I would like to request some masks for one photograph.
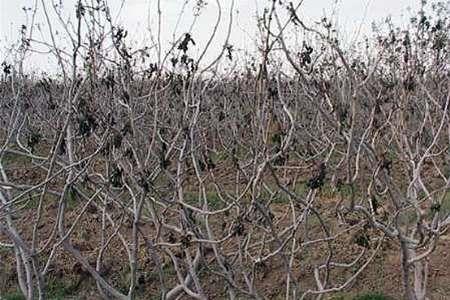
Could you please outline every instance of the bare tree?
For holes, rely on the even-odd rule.
[[[449,192],[450,96],[448,65],[448,9],[444,4],[434,5],[432,20],[423,8],[405,31],[387,24],[387,34],[380,30],[374,40],[365,42],[363,51],[344,50],[330,20],[324,17],[317,25],[308,25],[297,13],[303,2],[271,1],[259,17],[258,51],[244,67],[234,62],[241,55],[231,44],[235,1],[196,2],[194,24],[205,5],[214,7],[216,20],[202,50],[193,29],[174,37],[170,49],[164,49],[161,28],[165,18],[160,1],[156,3],[157,28],[150,30],[152,45],[142,49],[132,48],[126,29],[114,23],[113,13],[107,1],[77,0],[72,19],[66,20],[59,2],[42,0],[33,6],[31,26],[22,28],[22,46],[17,54],[22,60],[35,51],[34,45],[46,46],[57,61],[59,76],[32,78],[25,73],[23,64],[4,64],[1,84],[0,217],[0,247],[8,249],[10,261],[15,261],[18,286],[26,299],[48,299],[50,278],[72,272],[79,276],[75,288],[89,277],[95,282],[98,295],[106,299],[135,299],[152,292],[162,299],[206,299],[219,297],[265,299],[281,293],[285,299],[307,299],[350,289],[384,251],[386,244],[394,242],[401,266],[405,299],[426,299],[430,257],[450,222],[448,212],[443,208]],[[56,37],[56,26],[60,26],[71,46],[61,47]],[[273,280],[278,273],[276,292],[264,289],[265,279]],[[35,30],[47,31],[50,41],[35,39]],[[301,47],[292,44],[286,36],[294,34],[302,39]],[[47,26],[35,26],[34,17],[41,12]],[[217,40],[221,45],[217,54],[208,56]],[[226,64],[232,66],[227,74],[221,67]],[[226,34],[217,32],[222,24]]]

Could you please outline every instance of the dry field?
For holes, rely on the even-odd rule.
[[[231,38],[233,17],[222,18],[222,3],[232,15],[234,1],[207,1],[218,10],[217,22],[208,38],[197,36],[194,29],[175,37],[170,49],[164,49],[159,30],[150,30],[152,46],[137,48],[123,26],[115,24],[107,0],[78,0],[71,20],[59,3],[43,0],[23,12],[30,15],[31,26],[21,26],[21,40],[9,50],[0,79],[0,300],[31,299],[201,299],[356,299],[360,300],[391,299],[424,300],[450,299],[450,2],[441,1],[423,2],[420,12],[412,12],[408,23],[396,27],[390,19],[375,27],[372,35],[348,48],[344,45],[332,19],[327,18],[308,24],[297,15],[304,1],[264,1],[266,6],[258,18],[257,52],[250,54],[244,49],[234,49]],[[55,59],[57,74],[26,74],[26,62],[36,52]],[[200,1],[187,1],[197,18],[207,3]],[[35,32],[47,29],[50,41],[40,41]],[[157,8],[155,18],[160,30],[164,14]],[[61,46],[55,37],[65,36],[71,46]],[[210,46],[222,38],[216,54]],[[62,24],[59,32],[49,15]],[[38,14],[45,22],[33,23]]]

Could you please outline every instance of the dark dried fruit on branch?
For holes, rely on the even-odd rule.
[[[233,50],[233,46],[231,45],[227,45],[225,48],[227,52],[226,58],[227,57],[231,62],[233,59],[232,54]]]
[[[258,261],[256,262],[255,263],[255,271],[261,275],[261,279],[265,278],[267,275],[269,271],[269,269],[267,265],[264,261]]]
[[[441,209],[441,204],[437,203],[433,203],[430,208],[430,210],[434,213],[438,213]]]
[[[178,59],[174,57],[173,57],[170,59],[172,66],[173,67],[175,68],[178,62]]]
[[[111,73],[106,76],[106,77],[102,79],[102,83],[109,89],[112,91],[113,91],[116,83],[114,79],[114,77],[113,73]]]
[[[273,99],[277,99],[278,92],[276,87],[270,87],[268,88],[269,98]]]
[[[226,117],[225,113],[223,111],[219,111],[218,118],[219,122],[223,121]]]
[[[123,185],[122,178],[122,174],[123,172],[121,168],[117,166],[113,168],[113,169],[110,176],[110,182],[113,187],[117,188],[121,188]]]
[[[170,165],[170,162],[167,158],[166,160],[167,146],[165,142],[162,142],[161,144],[161,148],[159,152],[160,167],[163,169],[167,169]]]
[[[304,49],[300,54],[301,64],[304,66],[306,66],[312,63],[312,60],[311,55],[313,52],[313,48],[304,42],[303,45]]]
[[[307,186],[313,190],[319,188],[323,186],[326,174],[326,164],[322,161],[313,171],[313,176],[308,180],[307,185]]]
[[[370,240],[368,234],[365,232],[360,232],[355,236],[354,241],[357,245],[365,248],[368,249],[370,248]]]
[[[185,249],[189,247],[191,242],[191,236],[187,234],[186,234],[182,236],[180,240],[182,249]]]
[[[292,2],[289,2],[289,5],[287,7],[288,13],[290,14],[290,18],[293,24],[297,26],[302,22],[300,20],[296,13],[294,6]]]
[[[117,149],[121,147],[122,143],[123,137],[119,132],[117,132],[113,135],[113,139],[112,142],[113,146]]]
[[[122,40],[123,39],[128,35],[128,32],[122,28],[116,28],[114,27],[112,28],[113,32],[113,40],[116,45],[118,45]]]
[[[146,175],[142,174],[139,179],[138,182],[139,186],[143,189],[145,193],[148,193],[150,190],[150,186],[149,182],[145,176]]]
[[[282,142],[282,137],[283,133],[281,132],[276,132],[272,137],[272,142],[276,145],[274,146],[278,149],[280,149]]]
[[[430,27],[430,23],[428,19],[425,15],[422,15],[419,23],[419,27],[420,29],[424,29],[428,30]]]
[[[124,136],[125,136],[129,133],[132,133],[132,127],[130,122],[126,122],[121,130],[121,134]]]
[[[274,165],[277,166],[281,166],[286,165],[284,164],[288,161],[289,157],[289,155],[287,152],[286,154],[278,156],[274,161]]]
[[[211,157],[210,153],[203,153],[203,157],[206,163],[206,169],[208,170],[212,170],[216,168],[216,166]]]
[[[245,227],[243,223],[242,222],[241,218],[238,218],[238,219],[234,225],[232,229],[232,235],[235,236],[240,236],[244,235],[245,231]]]
[[[381,161],[380,164],[381,169],[383,169],[387,171],[388,175],[392,174],[391,173],[392,167],[392,160],[391,160],[387,157],[387,153],[383,153],[381,157]]]
[[[88,113],[86,114],[82,114],[79,118],[78,123],[79,121],[79,134],[83,136],[89,136],[97,127],[97,123],[93,115],[92,115]]]
[[[48,99],[47,104],[49,110],[53,110],[56,109],[56,105],[53,100],[51,96],[51,94]]]
[[[60,155],[64,155],[66,152],[66,144],[65,139],[62,139],[62,140],[58,148],[58,154]]]
[[[168,242],[173,244],[174,243],[176,242],[176,239],[173,233],[174,232],[169,232],[167,235],[167,240]]]
[[[3,71],[5,75],[9,75],[11,74],[11,70],[12,66],[11,65],[6,63],[7,62],[3,62],[1,65],[3,69]]]
[[[206,170],[206,166],[204,162],[202,160],[198,160],[198,165],[201,172],[202,170],[202,172]]]
[[[404,81],[403,85],[404,83],[404,88],[408,91],[414,91],[416,86],[416,83],[414,78],[412,77],[414,76],[410,76]]]
[[[185,54],[187,52],[189,43],[190,42],[194,45],[196,45],[195,41],[193,40],[191,35],[188,33],[186,33],[184,38],[181,42],[178,47],[178,50],[182,50]]]
[[[82,1],[79,1],[76,7],[76,18],[79,19],[83,16],[85,15],[85,8],[81,2]]]
[[[28,137],[27,144],[31,151],[32,152],[34,152],[36,144],[37,145],[41,141],[42,135],[39,133],[35,132],[31,132],[29,136]]]
[[[122,99],[124,102],[124,103],[128,104],[130,100],[130,94],[126,91],[124,91],[122,95]]]
[[[377,211],[380,205],[379,204],[377,199],[373,194],[370,200],[371,209],[373,214],[378,215],[378,211]]]

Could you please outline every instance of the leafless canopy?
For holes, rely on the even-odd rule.
[[[3,62],[0,97],[0,273],[11,274],[26,299],[47,299],[52,278],[73,274],[80,280],[96,282],[96,294],[106,299],[192,298],[268,299],[280,295],[287,299],[310,299],[350,289],[354,283],[390,246],[400,259],[404,299],[426,299],[430,257],[450,222],[450,127],[449,10],[443,3],[418,12],[404,30],[389,23],[355,50],[344,49],[331,21],[325,18],[316,24],[308,24],[297,15],[302,1],[269,1],[259,20],[258,53],[248,58],[232,46],[233,14],[234,1],[208,1],[218,12],[211,36],[202,45],[193,31],[179,35],[170,49],[163,49],[161,28],[165,18],[159,4],[155,16],[158,26],[152,30],[151,46],[139,50],[130,46],[126,29],[116,25],[106,1],[78,0],[72,22],[66,22],[57,1],[41,0],[29,12],[32,21],[39,12],[46,16],[46,26],[23,26],[21,45],[16,50],[17,63]],[[33,77],[24,73],[23,59],[37,47],[44,47],[57,60],[59,76]],[[59,47],[54,22],[59,22],[71,47]],[[36,39],[38,29],[50,37],[49,42]],[[294,34],[304,41],[294,46],[288,37]],[[223,46],[217,55],[209,55],[217,42]],[[276,290],[264,288],[268,280],[276,283]],[[207,3],[197,1],[198,14]],[[218,27],[228,30],[219,36]],[[50,14],[61,17],[52,21]]]

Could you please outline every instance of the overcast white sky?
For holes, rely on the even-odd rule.
[[[335,12],[344,38],[351,41],[360,26],[364,34],[370,32],[372,21],[378,21],[390,15],[396,22],[401,22],[409,18],[408,7],[415,9],[419,7],[421,0],[304,0],[300,12],[300,16],[308,21],[319,20],[324,16],[328,16]],[[122,23],[129,32],[129,39],[136,40],[139,47],[149,43],[148,36],[148,28],[155,30],[156,18],[156,0],[126,0],[117,22]],[[254,50],[255,46],[254,39],[256,32],[256,10],[261,11],[270,0],[236,0],[234,11],[235,20],[231,42],[236,48]],[[0,61],[4,60],[7,55],[5,48],[17,39],[20,26],[27,23],[27,19],[22,7],[32,7],[36,0],[0,0],[1,5],[0,12]],[[163,13],[162,32],[163,42],[168,45],[172,40],[174,29],[177,36],[187,31],[192,21],[192,4],[198,0],[161,0]],[[214,0],[206,0],[208,5],[199,18],[192,32],[195,39],[201,45],[211,31],[217,16],[217,7]],[[221,25],[217,39],[218,49],[223,45],[223,36],[226,31],[226,22],[228,18],[231,0],[221,0],[224,17],[224,21]],[[76,0],[44,0],[50,8],[52,2],[62,2],[68,19],[73,14]],[[48,58],[44,57],[30,57],[27,65],[36,68],[45,68]],[[119,12],[120,0],[109,0],[113,12]],[[186,6],[177,28],[177,21],[185,2],[190,3]],[[57,29],[58,19],[52,15],[52,22]],[[38,13],[37,22],[44,24],[42,15]]]

